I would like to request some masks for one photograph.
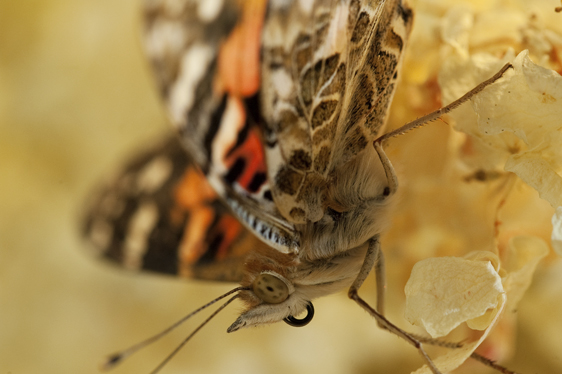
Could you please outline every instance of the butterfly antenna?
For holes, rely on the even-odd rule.
[[[223,304],[204,321],[189,335],[157,366],[150,374],[157,374],[181,349],[193,336],[213,318],[223,309],[234,300],[239,297],[239,294],[236,294]]]
[[[110,355],[106,359],[101,365],[101,371],[107,371],[112,369],[123,361],[128,357],[145,347],[155,342],[179,326],[187,320],[196,314],[228,296],[239,291],[248,290],[248,287],[238,287],[220,296],[190,313],[159,333],[149,338],[126,349]],[[238,294],[231,298],[203,322],[150,374],[155,374],[188,342],[193,335],[197,332],[224,308],[239,296]]]

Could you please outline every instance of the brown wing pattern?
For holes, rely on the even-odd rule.
[[[272,1],[269,15],[264,26],[263,47],[263,90],[262,94],[266,131],[266,152],[269,178],[273,183],[273,196],[283,216],[293,223],[316,222],[325,214],[324,195],[335,171],[366,148],[382,130],[394,92],[403,48],[412,23],[412,11],[398,0],[365,1],[361,0],[331,1],[316,0],[307,7],[301,2]]]

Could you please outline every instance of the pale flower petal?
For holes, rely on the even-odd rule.
[[[433,338],[445,335],[462,323],[482,316],[490,309],[498,307],[498,296],[504,292],[499,275],[489,261],[471,260],[454,257],[444,257],[426,259],[415,264],[405,289],[406,297],[406,318],[413,324],[424,327]]]
[[[530,285],[538,263],[549,253],[549,248],[547,244],[543,239],[532,236],[518,236],[510,239],[508,245],[506,259],[502,264],[507,274],[502,280],[504,288],[507,294],[507,306],[508,310],[512,310],[516,309],[517,305]]]
[[[522,51],[513,62],[514,69],[498,82],[482,92],[473,100],[473,107],[478,116],[479,129],[486,135],[484,140],[508,131],[523,142],[519,148],[505,147],[505,153],[509,155],[504,169],[513,172],[528,184],[537,190],[542,198],[546,200],[554,207],[562,206],[562,177],[558,174],[562,168],[562,130],[561,126],[562,110],[562,77],[554,71],[534,64],[529,58],[527,51]]]
[[[497,316],[499,310],[497,307],[493,309],[489,309],[482,315],[473,319],[466,321],[468,327],[474,330],[480,330],[478,331],[484,330],[490,326]]]

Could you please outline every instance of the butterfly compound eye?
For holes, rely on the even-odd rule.
[[[268,273],[262,273],[253,281],[253,292],[261,299],[265,302],[271,304],[277,304],[286,300],[290,294],[288,284],[278,276]]]

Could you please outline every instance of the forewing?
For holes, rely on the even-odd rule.
[[[261,35],[267,4],[265,0],[186,1],[170,0],[152,0],[146,2],[146,49],[156,75],[160,90],[172,122],[179,132],[182,143],[191,154],[215,190],[241,221],[260,238],[282,252],[294,252],[298,250],[298,238],[293,227],[279,212],[273,200],[267,175],[261,127],[262,115],[259,103]]]
[[[395,89],[401,56],[412,21],[412,11],[398,0],[376,1],[348,0],[293,2],[272,0],[263,33],[262,96],[266,129],[266,153],[273,196],[283,216],[293,223],[317,222],[325,213],[324,194],[337,169],[366,148],[382,130]]]
[[[176,136],[171,136],[137,156],[112,180],[92,196],[82,233],[92,244],[98,254],[123,267],[133,270],[144,270],[200,279],[231,281],[239,281],[242,276],[244,262],[249,252],[265,245],[244,227],[230,212],[185,151]]]

